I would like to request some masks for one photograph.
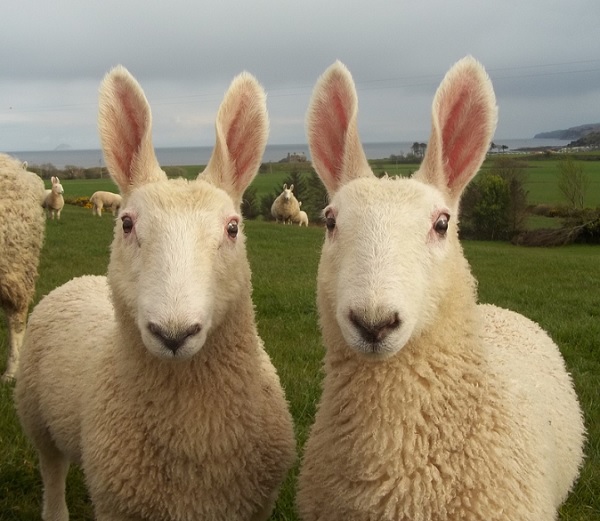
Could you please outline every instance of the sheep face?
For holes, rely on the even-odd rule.
[[[432,113],[432,129],[426,154],[420,168],[411,179],[375,178],[358,137],[356,92],[350,72],[339,61],[331,66],[316,83],[307,117],[308,140],[315,169],[328,190],[331,203],[324,211],[327,229],[318,278],[318,298],[322,329],[327,345],[344,344],[357,351],[382,357],[398,352],[410,339],[423,332],[444,310],[441,299],[448,294],[448,279],[458,273],[456,266],[465,262],[458,240],[456,224],[460,197],[465,187],[477,172],[485,156],[496,124],[495,97],[488,77],[479,63],[469,57],[457,63],[446,75],[435,96]]]
[[[64,194],[64,190],[62,185],[60,182],[58,177],[53,177],[51,178],[52,184],[52,189],[51,187],[52,192],[58,195],[60,195]]]
[[[291,185],[288,189],[287,184],[283,184],[283,190],[281,194],[282,198],[286,201],[291,201],[294,196],[293,195],[293,191],[294,185]]]
[[[117,320],[122,328],[141,339],[145,348],[157,357],[171,359],[189,359],[203,347],[212,330],[220,324],[226,314],[232,312],[232,305],[244,296],[250,297],[250,273],[241,228],[240,205],[244,191],[257,173],[268,135],[265,91],[251,75],[244,72],[234,79],[225,96],[217,115],[215,148],[206,168],[195,181],[169,180],[158,164],[151,139],[151,114],[149,105],[139,84],[123,67],[117,67],[106,76],[100,90],[99,128],[106,164],[123,197],[122,206],[116,224],[108,275]]]
[[[189,359],[201,349],[210,330],[222,321],[235,296],[247,290],[249,275],[240,215],[229,196],[225,192],[202,180],[190,181],[168,181],[148,184],[131,193],[117,220],[109,275],[114,298],[123,303],[128,320],[136,324],[145,347],[157,357],[170,359]]]
[[[319,271],[319,295],[321,307],[330,310],[324,314],[333,316],[348,346],[362,353],[379,356],[390,355],[400,350],[410,338],[416,335],[435,319],[439,295],[443,294],[446,262],[451,250],[448,244],[451,236],[456,234],[454,225],[449,230],[450,212],[447,202],[439,191],[415,180],[386,178],[378,179],[374,176],[357,179],[341,188],[325,211],[327,230]]]

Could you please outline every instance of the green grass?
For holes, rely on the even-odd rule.
[[[586,448],[587,460],[579,483],[562,510],[561,521],[600,521],[600,303],[600,247],[574,246],[552,249],[522,248],[501,243],[467,242],[464,249],[478,279],[481,300],[514,309],[539,322],[559,344],[574,379],[584,411],[589,437]],[[312,421],[320,392],[322,349],[315,303],[315,278],[324,231],[319,227],[286,227],[263,221],[246,222],[249,256],[253,271],[254,300],[256,307],[259,331],[278,370],[293,414],[299,447],[303,444]],[[60,222],[48,222],[35,301],[72,277],[87,273],[102,274],[106,272],[113,225],[112,215],[93,217],[90,210],[66,205]],[[12,386],[1,385],[0,393],[0,521],[28,521],[40,518],[41,484],[38,474],[36,456],[21,432],[12,403]],[[68,479],[68,500],[72,520],[93,519],[92,508],[87,498],[81,472],[73,468]],[[284,484],[272,520],[296,520],[293,503],[297,465]],[[0,372],[4,369],[7,342],[5,324],[0,320]]]
[[[558,167],[559,161],[555,159],[527,160],[525,189],[529,192],[528,197],[529,204],[547,204],[551,205],[566,204],[564,197],[558,187]],[[274,189],[280,189],[291,170],[296,169],[305,176],[311,169],[309,164],[266,163],[251,185],[256,188],[259,197],[272,193]],[[96,190],[116,191],[116,187],[109,177],[103,179],[81,180],[71,180],[65,179],[61,181],[65,189],[65,196],[69,198],[82,197],[89,197]],[[600,161],[590,161],[578,160],[590,181],[585,200],[585,205],[592,208],[600,207]],[[419,165],[415,163],[392,163],[387,160],[376,160],[371,162],[374,173],[379,174],[385,171],[390,175],[409,175],[418,169]],[[193,165],[178,167],[164,167],[168,174],[172,176],[183,176],[191,179],[197,176],[204,166]],[[487,159],[483,166],[483,170],[489,169],[492,161]],[[46,180],[46,186],[50,188],[50,183]]]

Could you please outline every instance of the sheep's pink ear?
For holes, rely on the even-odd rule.
[[[357,122],[358,105],[355,87],[351,74],[341,62],[335,61],[318,80],[313,91],[307,114],[307,137],[313,166],[330,194],[335,193],[342,185],[355,178],[373,175],[365,155],[359,136]]]
[[[234,78],[219,108],[216,121],[216,141],[214,149],[206,168],[198,177],[225,190],[237,204],[241,204],[242,197],[245,190],[257,174],[268,138],[269,123],[266,105],[266,95],[264,89],[251,74],[244,72]]]
[[[156,158],[151,135],[151,111],[143,90],[131,74],[123,66],[117,66],[106,75],[100,87],[99,102],[99,131],[106,164],[111,175],[123,195],[127,195],[133,187],[150,182],[166,179],[166,175],[161,169]]]
[[[497,110],[495,96],[490,80],[482,65],[469,55],[456,63],[448,72],[437,90],[433,103],[432,116],[432,130],[426,153],[421,166],[414,177],[437,187],[448,194],[451,202],[457,205],[463,190],[478,171],[488,150],[497,123]]]

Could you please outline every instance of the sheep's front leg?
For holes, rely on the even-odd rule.
[[[55,447],[45,447],[43,451],[39,451],[40,472],[42,477],[44,487],[43,496],[43,504],[42,517],[44,521],[68,521],[69,515],[65,497],[66,480],[69,467],[69,461]]]

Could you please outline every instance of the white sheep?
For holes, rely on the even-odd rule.
[[[10,381],[14,376],[18,365],[20,348],[23,341],[29,306],[34,295],[40,255],[44,240],[45,222],[44,212],[38,203],[44,192],[44,184],[40,177],[24,169],[23,163],[7,154],[0,154],[0,304],[6,315],[8,327],[8,352],[7,365],[1,381]]]
[[[288,189],[287,184],[284,184],[282,191],[272,204],[271,211],[272,216],[276,219],[276,223],[280,221],[284,224],[292,224],[300,211],[300,207],[296,198],[293,193],[294,185],[292,184]]]
[[[104,207],[108,208],[112,211],[112,215],[115,217],[122,203],[122,198],[120,194],[104,191],[97,191],[90,197],[90,201],[92,204],[92,211],[93,215],[102,216],[102,211]]]
[[[45,196],[42,205],[46,210],[48,219],[55,219],[60,220],[60,215],[64,205],[64,197],[63,199],[64,190],[57,175],[51,177],[52,188],[45,191]]]
[[[64,483],[69,462],[81,463],[97,520],[266,520],[270,515],[279,487],[296,457],[291,416],[276,372],[257,333],[240,207],[243,193],[256,174],[266,144],[268,128],[265,93],[254,77],[245,72],[235,78],[226,94],[216,119],[216,145],[207,167],[197,180],[168,179],[157,162],[151,139],[151,111],[140,85],[121,65],[108,73],[100,88],[99,128],[106,164],[123,197],[123,206],[116,223],[107,277],[91,276],[76,278],[51,292],[36,306],[30,318],[15,390],[16,407],[24,430],[37,448],[44,487],[43,512],[44,520],[68,520]]]
[[[571,380],[557,346],[537,324],[514,312],[476,302],[476,285],[458,239],[457,220],[460,196],[483,162],[498,115],[492,85],[482,66],[469,56],[450,69],[434,97],[430,140],[421,166],[412,178],[376,178],[366,159],[357,129],[357,97],[351,75],[339,61],[330,67],[317,82],[307,116],[308,137],[313,163],[331,198],[325,211],[326,237],[319,266],[317,300],[326,353],[323,392],[305,450],[299,475],[297,501],[302,520],[547,521],[556,519],[557,509],[572,488],[582,462],[584,431],[582,415]]]
[[[302,210],[300,210],[294,219],[293,222],[298,224],[300,226],[304,225],[304,226],[308,227],[309,219],[308,221],[308,216],[306,212]],[[302,201],[298,201],[299,207],[300,209],[302,205]]]

